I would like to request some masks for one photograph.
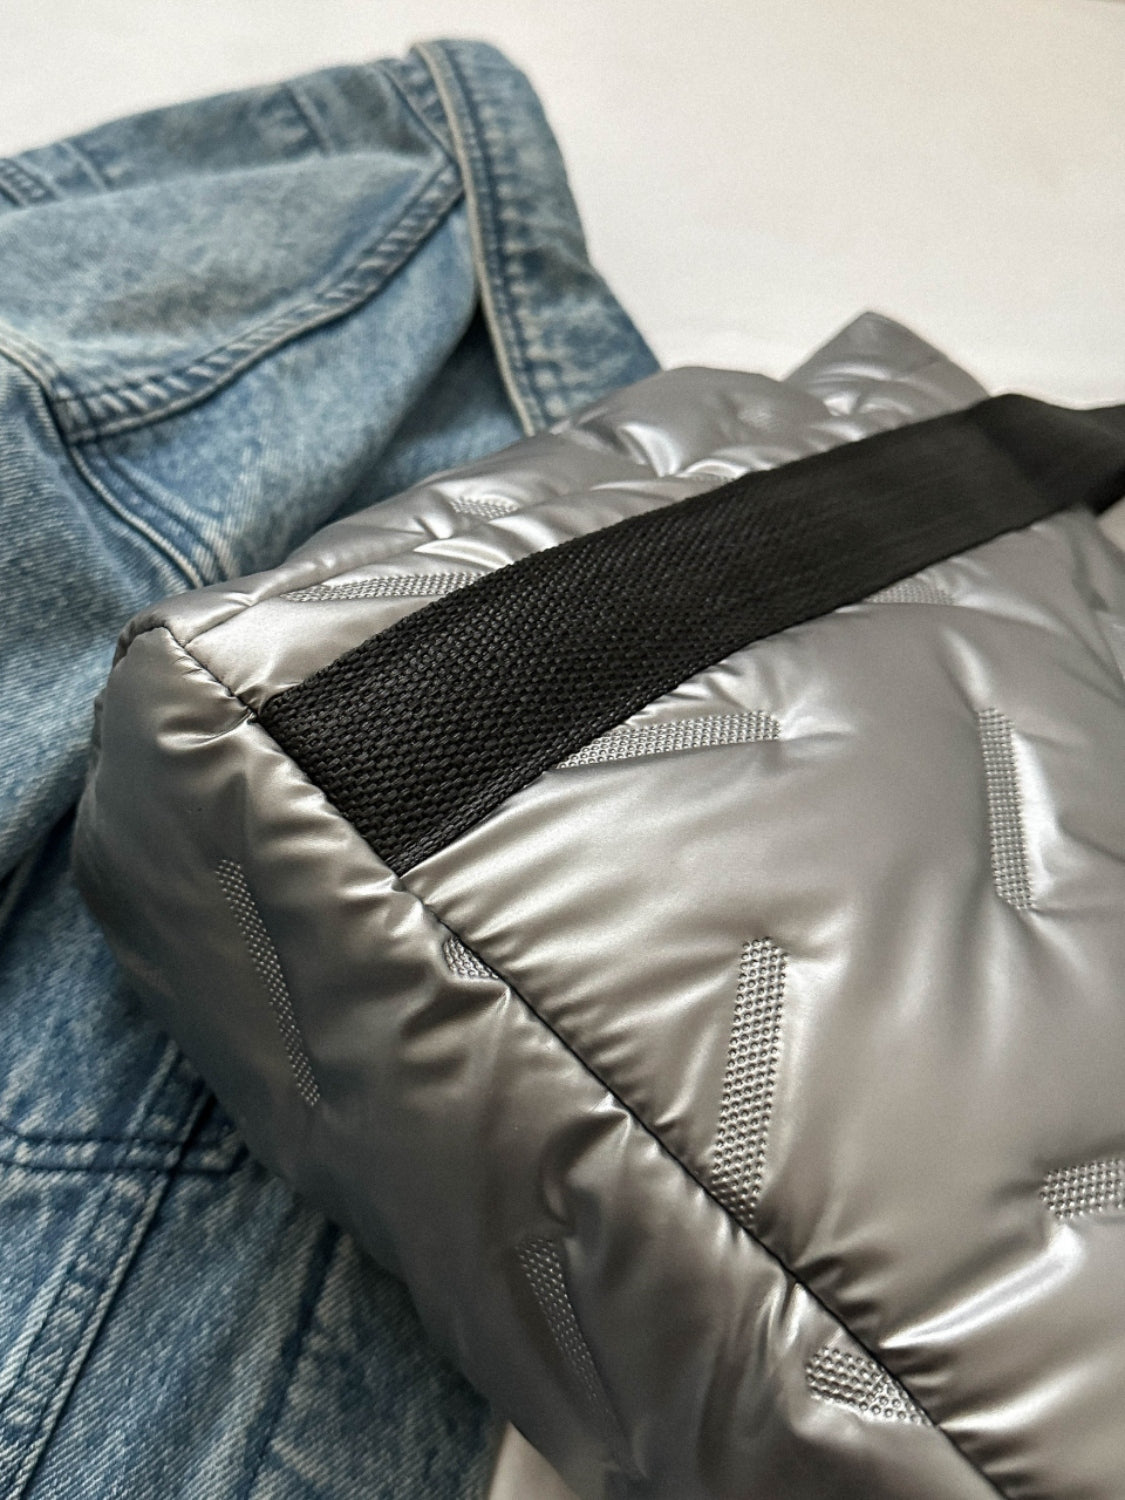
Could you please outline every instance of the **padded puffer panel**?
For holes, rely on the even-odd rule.
[[[971,403],[984,395],[983,388],[905,328],[868,313],[826,345],[788,382],[735,371],[676,369],[610,395],[570,421],[480,463],[431,480],[397,497],[326,528],[276,570],[178,597],[136,617],[122,637],[122,650],[136,634],[165,622],[217,676],[254,708],[435,596],[402,594],[293,600],[305,589],[451,573],[479,576],[544,548],[703,491],[742,473],[779,464]],[[471,507],[499,499],[515,507],[489,518]]]
[[[1095,597],[1125,619],[1125,584],[1091,517],[1070,513],[930,570],[956,604],[862,605],[747,649],[652,706],[634,726],[755,709],[778,719],[777,739],[549,772],[463,838],[412,870],[403,882],[539,1010],[719,1198],[885,1359],[919,1402],[1009,1494],[1121,1494],[1121,1393],[1125,1384],[1125,1221],[1113,1208],[1114,1172],[1102,1170],[1103,1218],[1059,1227],[1040,1196],[1052,1170],[1111,1158],[1125,1146],[1125,800],[1122,796],[1125,681],[1091,614]],[[723,1127],[740,1046],[744,1100],[740,1155],[760,1183],[729,1181]],[[757,958],[758,1036],[738,1026],[748,944],[766,942],[785,962]],[[989,714],[1011,725],[1012,784],[989,794]],[[1029,899],[1013,899],[1011,863],[1018,864]]]
[[[1124,559],[1086,512],[1066,512],[929,568],[871,599],[735,652],[539,777],[467,833],[400,877],[393,874],[257,722],[263,703],[393,621],[491,569],[747,472],[977,399],[980,388],[904,330],[869,316],[784,382],[712,370],[658,375],[545,435],[325,530],[276,572],[168,602],[129,629],[101,706],[98,751],[80,816],[75,852],[83,887],[140,990],[215,1086],[256,1152],[405,1276],[434,1335],[586,1500],[954,1499],[1119,1500],[1125,1495],[1125,1211],[1125,1038]]]
[[[100,754],[77,840],[84,885],[127,970],[227,1103],[253,1150],[302,1191],[315,1198],[406,1279],[429,1328],[467,1373],[558,1467],[579,1496],[742,1497],[750,1480],[771,1492],[827,1500],[860,1492],[874,1500],[978,1500],[992,1491],[935,1427],[872,1418],[809,1385],[809,1368],[825,1348],[846,1350],[864,1371],[872,1362],[838,1322],[739,1225],[519,997],[499,980],[465,972],[445,954],[450,932],[383,865],[237,703],[163,628],[139,636],[106,692]],[[224,861],[236,862],[271,934],[321,1099],[307,1109],[266,986],[228,906],[219,872]],[[528,1246],[554,1245],[569,1299],[614,1428],[608,1433],[525,1271]],[[135,817],[139,786],[164,790]]]

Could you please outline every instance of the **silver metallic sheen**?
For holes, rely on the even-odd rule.
[[[167,601],[128,628],[106,691],[75,847],[81,883],[131,978],[217,1091],[255,1151],[405,1278],[434,1337],[586,1500],[1124,1500],[1125,1226],[1118,1167],[1125,1156],[1125,557],[1105,533],[1125,534],[1122,516],[1067,512],[937,565],[909,584],[733,653],[631,718],[629,740],[672,750],[549,770],[453,844],[398,879],[267,735],[255,717],[262,702],[428,600],[362,580],[428,573],[480,576],[536,551],[761,468],[979,399],[978,385],[905,329],[868,314],[783,382],[731,371],[675,370],[612,396],[555,429],[326,529],[275,571]],[[239,869],[269,942],[318,1096],[310,1101],[216,870]],[[778,732],[679,750],[662,726],[761,714]]]

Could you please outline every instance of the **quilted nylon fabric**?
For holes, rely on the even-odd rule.
[[[131,626],[107,689],[75,853],[85,891],[146,1000],[202,1068],[258,1153],[404,1275],[435,1337],[561,1472],[581,1500],[846,1500],[1120,1500],[1125,1493],[1125,1265],[1119,1165],[1124,1156],[1125,799],[1119,795],[1125,724],[1125,560],[1088,512],[1069,509],[940,561],[882,593],[730,652],[655,697],[607,737],[549,767],[397,876],[264,728],[262,707],[397,620],[456,601],[366,579],[492,571],[767,466],[973,402],[980,389],[905,331],[865,318],[785,383],[707,370],[660,375],[475,468],[446,476],[317,536],[281,569],[169,603]]]
[[[1005,397],[726,485],[522,559],[440,606],[398,623],[262,707],[262,723],[394,870],[403,872],[472,826],[535,776],[680,682],[745,645],[858,600],[942,559],[1077,503],[1103,509],[1125,486],[1125,407],[1075,415],[1018,397]]]

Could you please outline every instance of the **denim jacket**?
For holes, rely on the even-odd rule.
[[[444,468],[496,450],[655,368],[644,342],[590,264],[557,147],[526,79],[489,46],[428,43],[401,60],[347,68],[138,116],[0,163],[0,1268],[0,1494],[6,1497],[294,1497],[463,1497],[479,1495],[489,1467],[493,1428],[485,1406],[423,1339],[403,1288],[364,1260],[352,1242],[256,1166],[192,1069],[134,1006],[77,895],[68,868],[71,810],[82,779],[93,699],[107,672],[118,628],[142,606],[167,594],[272,565],[312,530]]]

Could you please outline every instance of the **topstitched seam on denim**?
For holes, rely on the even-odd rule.
[[[165,1149],[182,1143],[183,1135],[155,1137],[129,1133],[110,1136],[64,1134],[59,1136],[22,1131],[11,1123],[0,1119],[0,1133],[18,1142],[31,1145],[80,1146],[92,1143],[130,1147],[136,1144],[155,1149]],[[169,1039],[161,1050],[160,1055],[141,1092],[141,1117],[144,1122],[150,1120],[157,1109],[157,1102],[170,1085],[182,1055]],[[209,1093],[200,1080],[188,1087],[187,1097],[193,1110],[197,1101],[205,1102]],[[173,1111],[176,1116],[184,1115],[184,1106]]]
[[[26,1132],[0,1118],[0,1134],[22,1144],[63,1146],[108,1145],[138,1146],[151,1149],[159,1149],[173,1146],[178,1143],[178,1137],[133,1136],[129,1135],[77,1134],[64,1133],[55,1135],[49,1132]]]
[[[502,278],[515,337],[520,347],[518,353],[528,386],[533,392],[540,407],[544,426],[565,417],[573,403],[566,398],[573,383],[566,379],[560,361],[534,357],[531,353],[528,329],[539,327],[534,301],[518,289],[523,284],[514,273],[511,251],[503,227],[510,215],[506,212],[509,194],[500,179],[512,176],[507,168],[501,168],[492,155],[492,129],[479,108],[477,95],[455,58],[449,58],[450,64],[460,80],[467,110],[471,118],[479,155],[485,169],[485,186],[491,211],[491,236],[498,273]],[[553,399],[560,404],[552,411]]]
[[[506,303],[506,321],[509,325],[508,336],[514,346],[511,351],[518,363],[525,383],[533,394],[538,407],[541,425],[549,425],[551,414],[538,385],[535,363],[531,358],[528,342],[522,322],[524,311],[514,290],[508,250],[500,227],[503,221],[499,188],[489,149],[491,143],[471,87],[455,56],[446,55],[448,64],[460,84],[463,101],[472,129],[472,143],[481,168],[481,175],[490,213],[487,227],[492,260]]]
[[[172,1171],[191,1178],[228,1178],[238,1170],[247,1151],[243,1145],[226,1161],[208,1162],[200,1159],[220,1150],[214,1146],[203,1146],[193,1160],[176,1161],[184,1142],[171,1141],[163,1149],[164,1161],[143,1163],[129,1160],[129,1152],[121,1152],[121,1160],[116,1163],[97,1161],[69,1164],[38,1160],[20,1161],[0,1156],[0,1174],[23,1172],[34,1178],[105,1178],[162,1178]]]
[[[313,103],[296,81],[292,80],[282,86],[301,118],[317,150],[325,156],[335,155],[335,149],[321,121]]]
[[[311,1327],[342,1240],[341,1229],[327,1221],[318,1236],[311,1260],[315,1260],[317,1250],[323,1247],[323,1263],[314,1278],[307,1276],[301,1299],[298,1322],[293,1332],[291,1352],[287,1360],[283,1379],[278,1381],[270,1420],[264,1425],[260,1445],[242,1492],[242,1500],[250,1500],[281,1420],[300,1362]]]
[[[6,1159],[0,1155],[0,1175],[22,1173],[33,1176],[48,1177],[82,1176],[99,1177],[152,1177],[164,1175],[171,1168],[172,1162],[159,1165],[133,1162],[128,1159],[128,1153],[124,1152],[118,1162],[75,1164],[54,1164],[39,1160],[24,1162]],[[173,1147],[165,1154],[171,1158],[176,1153]]]
[[[16,1472],[22,1483],[18,1495],[24,1495],[46,1451],[49,1436],[40,1443],[40,1435],[49,1419],[52,1432],[66,1407],[67,1396],[76,1384],[129,1269],[135,1261],[150,1231],[158,1210],[177,1175],[175,1165],[156,1180],[139,1205],[133,1206],[131,1214],[119,1198],[120,1233],[116,1235],[117,1255],[108,1274],[102,1277],[95,1294],[87,1298],[83,1314],[67,1350],[59,1377],[51,1388],[51,1395],[67,1382],[67,1394],[52,1415],[50,1396],[44,1396],[33,1432],[23,1446],[29,1452],[38,1447],[29,1466],[26,1459]],[[187,1116],[188,1128],[180,1154],[186,1151],[205,1113],[204,1096],[194,1100]],[[103,1191],[103,1201],[109,1198],[112,1184],[108,1181]],[[95,1317],[98,1323],[87,1342],[87,1333]],[[76,1354],[80,1355],[76,1367],[73,1361]]]
[[[213,346],[184,364],[77,390],[73,389],[66,399],[77,403],[94,397],[124,393],[152,382],[190,374],[197,365],[207,364],[232,349],[239,349],[261,327],[271,327],[281,319],[300,318],[319,307],[322,298],[330,294],[367,262],[377,258],[385,241],[393,238],[404,219],[430,197],[440,197],[438,190],[450,174],[449,164],[443,161],[416,187],[398,216],[375,244],[364,249],[343,268],[324,282],[319,290],[250,326],[236,337]],[[416,245],[426,236],[423,230],[416,238]]]
[[[484,314],[504,386],[525,434],[531,435],[546,425],[546,414],[539,405],[537,395],[520,366],[521,352],[516,346],[509,308],[503,306],[504,282],[494,263],[496,258],[486,232],[481,210],[481,178],[486,176],[481,148],[467,127],[474,124],[465,97],[465,85],[447,48],[421,45],[416,49],[430,71],[444,109],[459,162],[463,190],[468,210],[468,225]],[[459,95],[465,111],[458,110],[455,94]]]
[[[107,179],[95,160],[71,137],[59,143],[77,162],[88,175],[100,192],[111,190],[112,186]]]
[[[0,1436],[9,1425],[5,1415],[21,1388],[21,1379],[38,1345],[49,1327],[56,1308],[67,1286],[68,1275],[60,1275],[49,1305],[45,1310],[38,1326],[25,1351],[7,1394],[0,1403]],[[107,1177],[101,1184],[98,1202],[99,1212],[93,1217],[100,1218],[100,1210],[112,1190],[112,1179]],[[77,1241],[67,1267],[72,1266],[83,1248]],[[0,1478],[4,1469],[0,1467]]]
[[[346,274],[353,280],[337,279],[309,299],[258,324],[231,341],[193,359],[189,364],[73,396],[58,396],[58,404],[87,413],[80,422],[67,421],[68,437],[75,446],[151,425],[206,401],[276,350],[354,312],[381,292],[390,278],[409,261],[461,198],[460,183],[449,180],[455,175],[443,164],[409,203],[358,271],[354,262]],[[147,387],[157,395],[134,403],[134,410],[105,413],[105,407],[133,398]]]
[[[396,92],[432,142],[436,145],[448,163],[460,173],[460,166],[455,155],[451,152],[449,142],[442,139],[434,125],[428,118],[421,104],[412,97],[408,87],[392,69],[387,69],[380,61],[370,64],[372,70],[379,73]]]
[[[85,452],[74,446],[61,425],[46,370],[50,368],[50,360],[45,360],[44,370],[38,369],[34,360],[22,354],[15,347],[3,347],[9,340],[10,330],[0,327],[0,360],[4,360],[27,376],[42,403],[43,412],[56,438],[61,452],[76,475],[80,485],[98,504],[108,509],[124,525],[147,543],[174,571],[176,584],[185,581],[189,587],[201,587],[204,581],[200,575],[169,541],[121,503],[111,490],[92,472]]]
[[[174,1166],[166,1173],[156,1174],[156,1184],[138,1205],[119,1205],[120,1234],[112,1235],[119,1251],[109,1273],[92,1285],[80,1313],[78,1327],[65,1350],[60,1376],[44,1391],[31,1433],[12,1432],[12,1423],[7,1414],[14,1400],[17,1412],[20,1407],[19,1395],[27,1405],[28,1389],[21,1378],[29,1363],[46,1341],[48,1349],[52,1341],[52,1323],[62,1295],[73,1290],[69,1276],[60,1276],[53,1297],[27,1347],[6,1398],[0,1404],[0,1433],[6,1433],[6,1443],[13,1451],[12,1462],[6,1466],[20,1484],[20,1490],[12,1492],[14,1497],[24,1492],[42,1457],[42,1451],[35,1455],[29,1471],[26,1458],[20,1463],[20,1453],[32,1453],[50,1413],[52,1398],[70,1372],[70,1364],[116,1273],[125,1274],[119,1263],[147,1210],[147,1220],[141,1235],[141,1243],[174,1174]],[[194,1093],[182,1113],[188,1126],[181,1149],[185,1149],[193,1133],[190,1122],[201,1117],[207,1095]],[[109,1221],[104,1209],[113,1194],[115,1178],[106,1174],[101,1185],[97,1209],[92,1212],[92,1220],[100,1226]],[[172,1075],[170,1063],[153,1087],[141,1118],[149,1118],[157,1108]],[[73,1266],[89,1247],[83,1240],[76,1243],[69,1265]],[[131,1265],[140,1242],[127,1255]],[[53,1341],[57,1348],[60,1334],[56,1331]],[[62,1408],[53,1415],[57,1424]],[[69,1388],[79,1376],[75,1370]]]
[[[59,430],[62,426],[54,407],[60,398],[78,407],[82,406],[83,398],[71,384],[65,372],[47,352],[25,336],[22,332],[0,318],[0,355],[29,375],[42,391],[52,410],[52,419]]]
[[[104,1178],[162,1178],[174,1173],[179,1176],[218,1179],[232,1177],[242,1164],[242,1159],[235,1159],[228,1163],[208,1164],[199,1161],[180,1163],[175,1160],[176,1152],[173,1148],[168,1153],[170,1160],[160,1165],[144,1165],[125,1162],[117,1165],[94,1163],[79,1165],[55,1165],[44,1162],[22,1162],[0,1159],[0,1177],[19,1173],[38,1178],[71,1178],[75,1177]]]
[[[91,491],[119,520],[152,546],[172,567],[189,588],[205,587],[209,579],[175,543],[143,518],[134,507],[134,502],[153,504],[137,491],[131,477],[123,472],[101,442],[96,439],[79,447],[72,444],[60,434],[76,472]],[[122,495],[96,471],[99,463],[124,491]],[[206,547],[196,531],[194,537]]]
[[[110,488],[115,498],[137,525],[161,540],[168,553],[181,560],[186,570],[204,586],[225,577],[228,571],[214,544],[202,531],[189,512],[173,514],[173,518],[192,543],[190,548],[181,547],[181,537],[174,540],[156,525],[145,520],[143,512],[150,511],[163,512],[166,508],[161,497],[155,496],[144,487],[146,477],[143,472],[135,474],[123,455],[112,452],[102,439],[97,438],[82,445],[83,455],[93,455],[94,466],[99,465],[118,483]]]
[[[497,980],[565,1051],[623,1113],[628,1121],[650,1138],[663,1156],[668,1158],[723,1215],[736,1232],[744,1235],[795,1285],[800,1287],[893,1381],[902,1386],[967,1465],[1004,1500],[1008,1499],[998,1485],[975,1464],[943,1427],[934,1420],[902,1380],[889,1369],[880,1355],[866,1344],[831,1306],[752,1230],[739,1222],[696,1174],[599,1074],[584,1056],[492,965],[408,883],[408,875],[393,877],[393,884],[416,901],[420,909],[442,928],[458,939],[469,953],[497,973]],[[161,629],[220,690],[249,712],[258,729],[283,756],[308,785],[320,793],[329,812],[352,828],[350,823],[271,736],[239,694],[219,678],[184,645],[166,624],[150,626],[148,632]],[[368,845],[375,858],[384,864],[376,849]]]
[[[118,1148],[129,1171],[162,1170],[161,1166],[129,1160],[135,1155],[170,1154],[182,1145],[182,1137],[172,1134],[162,1137],[145,1135],[57,1134],[23,1131],[0,1119],[0,1140],[6,1140],[8,1145],[0,1144],[0,1166],[23,1170],[35,1170],[41,1165],[49,1171],[87,1171],[116,1170],[115,1166],[96,1163],[77,1163],[64,1165],[42,1162],[43,1158],[54,1152],[65,1154],[85,1151],[94,1156],[103,1155],[102,1148]],[[199,1148],[201,1155],[243,1150],[236,1131],[230,1129],[222,1136]],[[30,1160],[19,1160],[20,1148],[28,1148]],[[204,1170],[226,1170],[218,1166]]]
[[[125,1160],[134,1151],[167,1153],[178,1151],[188,1137],[182,1132],[164,1136],[130,1133],[107,1136],[103,1134],[54,1134],[36,1131],[26,1131],[0,1118],[0,1135],[13,1143],[9,1151],[16,1152],[23,1146],[34,1148],[54,1148],[64,1152],[77,1149],[113,1146],[120,1149],[121,1160]],[[159,1100],[172,1083],[179,1054],[169,1042],[147,1082],[151,1103],[144,1107],[141,1118],[148,1122],[159,1109]],[[190,1116],[197,1104],[204,1107],[210,1095],[200,1079],[187,1087],[186,1103],[174,1110],[174,1118],[183,1118],[185,1112]],[[203,1152],[224,1151],[237,1133],[229,1127],[221,1136],[201,1148]],[[33,1170],[34,1163],[7,1160],[5,1164],[13,1169]],[[78,1166],[59,1170],[87,1170]]]
[[[21,208],[57,201],[57,195],[52,186],[20,161],[12,157],[0,158],[0,186],[8,197]]]

